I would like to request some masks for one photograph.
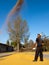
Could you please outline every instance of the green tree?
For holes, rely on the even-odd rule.
[[[49,36],[47,36],[44,34],[42,34],[42,38],[44,42],[44,48],[45,50],[49,50]]]
[[[6,44],[9,45],[10,45],[9,40],[7,40]]]

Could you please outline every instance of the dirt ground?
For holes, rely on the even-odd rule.
[[[3,57],[1,58],[0,56],[0,65],[49,65],[49,59],[44,57],[44,61],[41,62],[39,58],[38,57],[38,61],[37,62],[33,62],[34,56],[34,52],[21,52],[23,53],[20,52],[18,53],[13,53],[12,55]],[[44,54],[48,54],[49,56],[49,52],[47,52],[45,53],[44,51]]]

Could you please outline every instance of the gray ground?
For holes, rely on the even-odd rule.
[[[49,54],[43,54],[43,57],[49,59]],[[33,54],[34,56],[36,55],[34,54]]]
[[[49,54],[44,54],[44,58],[45,58],[49,59]]]
[[[0,53],[0,58],[11,55],[15,53],[16,52],[9,52],[5,53]]]

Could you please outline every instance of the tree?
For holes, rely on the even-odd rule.
[[[6,44],[9,45],[10,45],[9,41],[8,39]]]
[[[49,36],[47,36],[44,34],[42,34],[42,38],[44,42],[44,48],[45,50],[49,50]]]
[[[19,51],[19,46],[22,40],[23,42],[26,36],[26,38],[27,38],[29,34],[29,31],[28,26],[26,20],[22,20],[21,17],[16,17],[18,18],[13,21],[9,22],[8,23],[8,32],[10,37],[10,41],[11,39],[14,43],[15,41],[17,45],[17,51]]]
[[[33,44],[34,46],[34,41],[32,40],[30,40],[29,42],[29,46],[32,50]]]
[[[13,46],[15,48],[17,46],[16,42],[11,42],[11,46]]]
[[[32,47],[34,44],[33,40],[29,40],[28,42],[24,44],[24,46],[27,52],[28,51],[32,51]]]

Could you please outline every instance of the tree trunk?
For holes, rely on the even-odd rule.
[[[21,44],[17,43],[17,51],[18,53],[20,49],[19,46]]]

